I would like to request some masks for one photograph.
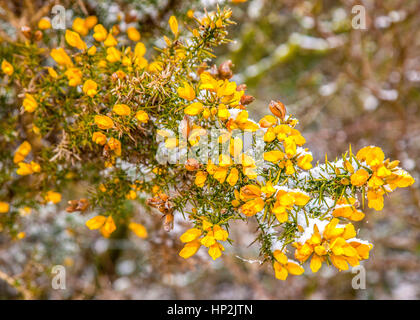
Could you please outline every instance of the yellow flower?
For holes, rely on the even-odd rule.
[[[317,272],[321,267],[327,256],[328,256],[335,267],[340,270],[348,270],[348,263],[352,266],[359,265],[359,260],[367,259],[369,250],[371,249],[372,245],[368,244],[362,244],[356,239],[348,241],[356,236],[356,232],[354,226],[350,223],[344,226],[338,226],[339,219],[333,218],[325,227],[323,234],[321,235],[316,224],[314,225],[312,237],[303,244],[297,243],[293,244],[296,247],[295,256],[299,261],[303,262],[309,258],[312,254],[312,259],[310,265],[312,271]],[[357,248],[361,245],[360,249]]]
[[[128,227],[129,227],[129,229],[133,231],[138,237],[143,239],[147,238],[148,234],[146,229],[142,224],[131,222]]]
[[[300,275],[304,273],[304,269],[297,263],[293,261],[289,261],[287,257],[284,253],[279,250],[274,250],[273,255],[276,261],[274,261],[273,266],[273,267],[275,271],[275,277],[280,280],[286,280],[287,277],[289,273],[293,275]]]
[[[225,104],[220,104],[218,107],[217,114],[218,118],[222,120],[226,120],[230,117],[230,113],[228,109]]]
[[[97,88],[98,86],[96,82],[90,79],[86,80],[83,86],[83,92],[90,97],[92,97],[96,95],[97,93]]]
[[[176,38],[178,35],[178,24],[177,20],[175,16],[171,16],[169,20],[169,25],[172,32],[175,36]]]
[[[6,74],[10,76],[13,74],[14,70],[13,66],[7,61],[4,58],[1,65],[1,67],[2,71]]]
[[[100,231],[102,235],[106,238],[107,238],[116,230],[116,226],[112,216],[108,216],[104,224],[101,228]]]
[[[87,48],[86,44],[80,37],[78,33],[68,30],[66,30],[65,37],[66,41],[70,46],[75,47],[80,50],[86,50]]]
[[[265,115],[259,122],[259,125],[263,128],[268,128],[274,126],[276,123],[277,125],[277,118],[273,116],[269,115]]]
[[[223,251],[225,250],[222,244],[216,242],[216,243],[209,247],[208,254],[213,258],[211,259],[215,260],[221,256]]]
[[[48,67],[47,69],[50,76],[55,79],[58,78],[58,74],[57,73],[52,67]]]
[[[49,18],[44,17],[40,19],[38,23],[38,28],[41,30],[46,30],[51,28],[51,23]]]
[[[59,203],[61,201],[61,197],[62,198],[60,193],[53,191],[49,190],[44,197],[45,201],[47,202],[51,202],[55,204]]]
[[[86,226],[91,230],[95,230],[101,228],[104,224],[106,220],[106,217],[101,215],[99,215],[92,218],[86,222]]]
[[[199,114],[200,114],[203,109],[203,104],[199,102],[195,102],[188,106],[184,109],[184,113],[191,116],[195,116]]]
[[[101,115],[95,115],[94,120],[95,124],[101,129],[105,129],[104,130],[112,128],[114,125],[112,119],[107,116]]]
[[[7,213],[9,211],[10,207],[9,203],[1,201],[0,202],[0,213]]]
[[[96,16],[89,16],[85,19],[84,23],[85,27],[89,29],[91,29],[97,24],[98,20]]]
[[[136,42],[140,40],[141,36],[137,29],[133,27],[129,27],[128,29],[127,27],[127,35],[129,39]]]
[[[73,20],[72,29],[83,36],[85,36],[88,34],[89,30],[86,26],[85,24],[85,20],[81,18],[77,17]]]
[[[106,53],[107,53],[106,60],[112,63],[115,62],[120,61],[121,59],[121,52],[117,49],[114,47],[109,47],[111,48],[107,48]]]
[[[17,235],[17,239],[21,240],[21,239],[25,238],[26,234],[25,232],[19,232]]]
[[[369,190],[367,193],[368,203],[368,207],[371,208],[375,209],[376,211],[380,211],[383,209],[384,203],[383,193],[385,192],[380,189],[376,189],[378,190]]]
[[[105,38],[104,45],[107,47],[113,47],[117,45],[118,43],[117,41],[112,34],[108,34],[106,40]]]
[[[82,80],[82,73],[80,69],[76,68],[69,68],[65,73],[69,81],[69,86],[76,86],[80,84]]]
[[[284,154],[282,151],[278,150],[274,150],[274,151],[265,152],[264,155],[264,160],[271,162],[276,163],[283,159],[284,159]]]
[[[107,37],[108,33],[106,29],[101,24],[97,24],[96,26],[95,24],[93,37],[96,41],[100,42],[104,41]]]
[[[201,246],[201,244],[199,240],[195,240],[185,244],[183,249],[181,250],[179,254],[182,258],[186,259],[191,257],[191,256],[195,255],[198,250]]]
[[[262,198],[258,197],[258,198],[251,200],[242,205],[240,209],[243,214],[249,217],[253,216],[264,209],[264,205],[265,205],[264,201]]]
[[[220,227],[220,225],[214,225],[213,228],[213,235],[216,240],[221,241],[226,241],[228,238],[228,232]]]
[[[219,183],[224,183],[225,180],[227,176],[228,170],[228,168],[226,167],[218,166],[213,176]]]
[[[297,161],[297,165],[304,170],[308,170],[312,168],[312,163],[313,158],[311,154],[306,154],[304,155],[299,157]]]
[[[238,180],[239,175],[239,171],[235,168],[232,168],[227,178],[227,183],[228,181],[229,185],[234,186]]]
[[[122,116],[126,116],[130,115],[131,111],[130,107],[128,105],[124,104],[115,104],[112,111],[118,115]]]
[[[25,158],[30,152],[32,148],[28,141],[24,141],[16,150],[14,156],[14,160],[13,158],[14,163],[17,163],[23,161]]]
[[[32,174],[33,172],[32,166],[28,163],[20,162],[18,164],[19,168],[16,171],[17,174],[23,176]]]
[[[379,165],[383,163],[385,156],[382,150],[378,147],[369,146],[364,148],[363,148],[357,153],[356,158],[361,161],[366,161],[367,165],[374,167]]]
[[[309,202],[310,198],[307,194],[302,192],[293,190],[294,191],[289,192],[289,193],[294,199],[294,205],[300,206],[304,206],[305,205]]]
[[[397,185],[396,186],[400,188],[407,187],[413,184],[414,184],[415,180],[409,173],[404,170],[400,169],[398,169],[395,173],[394,171],[394,175],[398,176],[397,177],[396,181],[392,182]]]
[[[31,161],[30,166],[31,164],[32,171],[37,173],[41,171],[41,168],[39,164],[33,161]]]
[[[261,189],[262,192],[269,197],[276,192],[276,189],[272,186],[272,182],[270,181],[268,181]]]
[[[261,196],[261,188],[255,185],[246,185],[240,189],[240,199],[244,201],[254,199]]]
[[[142,110],[140,110],[136,112],[136,119],[141,123],[147,123],[149,119],[149,118],[148,114],[144,111]]]
[[[95,47],[94,45],[90,47],[87,51],[88,55],[92,56],[96,54],[97,50],[96,45]]]
[[[191,228],[181,235],[180,239],[182,243],[187,243],[195,240],[201,236],[202,232],[200,229],[196,228]]]
[[[286,155],[289,157],[287,158],[292,158],[296,153],[296,144],[292,137],[286,137],[283,142],[284,147]]]
[[[50,54],[57,64],[64,66],[72,66],[73,64],[70,57],[67,54],[63,48],[54,49],[56,48],[52,49]]]
[[[255,123],[249,120],[248,119],[248,111],[244,110],[237,115],[237,116],[235,120],[230,120],[226,125],[229,130],[239,129],[252,132],[258,130],[259,126]]]
[[[331,214],[335,217],[343,217],[349,219],[353,221],[361,221],[365,216],[365,214],[355,208],[350,204],[346,204],[344,205],[340,205],[336,208],[334,210]]]
[[[121,142],[119,140],[112,137],[111,137],[108,142],[107,145],[109,148],[110,149],[114,151],[117,156],[121,156]]]
[[[113,219],[112,216],[104,217],[106,216],[99,215],[92,218],[86,222],[86,226],[91,230],[101,229],[100,230],[100,231],[104,237],[108,238],[112,232],[116,231],[116,227]]]
[[[134,57],[136,58],[143,57],[146,52],[146,48],[143,42],[138,42],[135,47],[134,52]]]
[[[25,111],[30,113],[34,112],[38,105],[38,104],[35,99],[31,94],[26,93],[25,95],[25,99],[24,99],[22,104]]]
[[[204,185],[207,178],[207,173],[203,171],[198,171],[196,174],[195,181],[195,185],[202,188]]]
[[[106,143],[107,139],[107,137],[101,132],[94,132],[92,136],[92,141],[100,145],[104,145]]]
[[[137,198],[137,194],[134,190],[130,190],[126,196],[126,199],[131,200],[135,200]]]
[[[187,11],[187,17],[191,19],[194,17],[194,10],[191,9]]]
[[[162,62],[158,61],[155,61],[153,62],[149,65],[148,70],[153,73],[155,73],[159,72],[163,70],[163,66]]]
[[[184,82],[183,87],[179,87],[177,90],[179,96],[184,99],[191,101],[195,99],[196,95],[195,94],[194,88],[186,82]]]
[[[369,173],[364,169],[360,169],[351,175],[351,184],[355,186],[360,186],[364,185],[367,181],[369,177]]]

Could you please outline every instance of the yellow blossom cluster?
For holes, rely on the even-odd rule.
[[[0,146],[11,150],[4,160],[6,179],[0,194],[0,226],[8,226],[15,239],[24,236],[15,223],[16,212],[29,212],[49,203],[60,205],[66,189],[80,185],[89,185],[85,198],[68,200],[67,213],[93,211],[95,215],[86,219],[86,226],[91,230],[98,230],[106,238],[115,236],[116,231],[130,230],[138,237],[144,239],[150,236],[145,226],[137,221],[135,208],[145,203],[161,216],[164,230],[171,231],[182,215],[192,226],[179,237],[183,246],[178,255],[186,259],[195,255],[203,245],[213,261],[221,257],[229,238],[229,225],[239,220],[253,220],[257,225],[256,239],[260,244],[260,261],[271,263],[276,278],[284,280],[290,275],[304,274],[304,263],[309,260],[312,271],[317,272],[323,264],[331,264],[341,271],[368,259],[372,244],[359,239],[352,222],[364,219],[364,199],[368,200],[368,207],[379,211],[383,208],[385,194],[413,184],[415,178],[398,166],[400,162],[387,159],[379,147],[366,147],[353,154],[351,149],[340,159],[314,164],[312,153],[305,146],[306,140],[297,128],[298,122],[280,101],[273,101],[267,106],[271,113],[254,122],[246,108],[255,98],[247,94],[246,85],[233,81],[232,62],[226,61],[218,66],[208,66],[214,47],[227,42],[227,28],[231,23],[231,9],[218,9],[214,12],[207,12],[198,19],[192,10],[187,15],[191,25],[186,28],[172,15],[168,22],[168,31],[163,36],[166,47],[148,52],[149,39],[132,26],[100,24],[97,17],[75,18],[70,29],[65,31],[63,45],[57,48],[52,42],[6,45],[17,52],[2,59],[1,69],[8,85],[16,91],[15,103],[6,105],[5,113],[10,119],[0,124]],[[38,29],[45,35],[54,36],[50,21],[43,17],[38,23]],[[294,246],[296,262],[289,257]],[[32,72],[25,72],[21,66],[27,66]],[[17,117],[15,110],[21,107]]]

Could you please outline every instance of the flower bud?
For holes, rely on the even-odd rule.
[[[231,68],[233,65],[231,60],[227,60],[220,65],[218,69],[219,77],[219,78],[223,80],[232,78],[233,74]]]
[[[279,101],[271,101],[269,105],[270,110],[274,115],[278,117],[282,120],[284,120],[286,113],[286,109],[283,103]]]
[[[38,30],[34,33],[34,37],[35,41],[39,41],[42,40],[43,36],[43,33],[39,30]]]
[[[32,36],[32,32],[30,27],[26,26],[22,26],[21,29],[22,34],[29,40],[30,40]]]

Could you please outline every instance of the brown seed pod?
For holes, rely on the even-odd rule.
[[[237,86],[236,91],[246,91],[247,87],[247,85],[245,84],[241,84]]]
[[[233,65],[231,60],[227,60],[220,65],[218,69],[219,78],[223,80],[232,78],[233,74],[232,70],[231,69]]]
[[[286,109],[283,103],[279,101],[274,101],[272,100],[269,105],[270,111],[276,116],[282,120],[284,120],[286,113]]]
[[[35,41],[39,41],[42,40],[43,36],[43,33],[39,30],[38,30],[34,33],[34,37]]]
[[[163,193],[160,193],[160,194],[152,198],[147,200],[146,203],[150,206],[158,209],[161,213],[166,214],[172,214],[173,210],[173,204],[170,200],[170,197]]]
[[[172,213],[171,213],[164,215],[164,221],[163,226],[165,231],[168,232],[173,229],[174,225],[174,217]]]
[[[29,40],[31,39],[32,35],[32,31],[30,27],[26,26],[22,26],[21,29],[22,34]]]
[[[247,105],[253,102],[256,99],[253,96],[249,95],[243,95],[241,98],[240,103],[243,105]]]
[[[72,200],[68,201],[68,205],[69,205],[66,209],[67,212],[71,213],[77,211],[85,212],[88,207],[89,207],[89,203],[87,199],[83,198],[79,200]]]
[[[136,22],[137,20],[137,16],[135,14],[129,13],[126,15],[125,16],[125,23],[130,24],[128,23]]]
[[[200,165],[196,159],[191,158],[187,160],[185,164],[185,168],[189,171],[195,171],[199,169]]]

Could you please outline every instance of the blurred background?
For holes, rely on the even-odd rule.
[[[162,46],[161,33],[168,32],[168,17],[173,14],[180,20],[187,20],[187,10],[194,10],[198,16],[206,8],[211,11],[218,4],[231,6],[236,24],[229,30],[229,37],[234,41],[217,49],[217,65],[231,58],[234,65],[234,82],[247,84],[249,93],[257,99],[250,107],[252,117],[257,120],[267,113],[270,100],[282,100],[288,111],[300,120],[299,128],[307,139],[307,146],[314,154],[315,161],[323,161],[326,153],[331,160],[348,150],[349,143],[354,151],[366,145],[379,145],[391,159],[400,159],[402,167],[409,171],[417,181],[412,187],[397,191],[387,198],[383,212],[375,212],[366,208],[367,217],[360,223],[361,237],[374,243],[370,259],[362,264],[366,269],[366,290],[355,290],[350,283],[355,274],[324,267],[315,275],[309,272],[299,277],[291,276],[284,282],[275,279],[271,266],[258,264],[258,247],[253,244],[255,227],[252,223],[239,223],[231,226],[230,234],[235,243],[227,247],[224,256],[214,263],[203,251],[187,261],[177,255],[181,245],[178,238],[189,225],[175,215],[175,229],[169,233],[163,230],[161,214],[141,206],[136,210],[150,233],[147,241],[129,236],[103,239],[98,233],[89,231],[84,224],[88,217],[64,212],[64,207],[47,206],[45,210],[25,216],[25,238],[12,243],[0,233],[0,299],[36,298],[41,299],[420,299],[420,1],[414,0],[316,1],[285,0],[211,1],[158,0],[82,1],[8,1],[0,0],[0,39],[18,39],[21,26],[35,26],[40,17],[49,16],[54,3],[65,6],[69,25],[75,16],[97,15],[100,23],[109,27],[117,22],[123,31],[128,25],[137,26],[149,48]],[[53,265],[64,265],[66,272],[66,290],[54,290],[51,285]],[[352,12],[353,6],[362,4],[365,11],[366,29],[357,29],[351,24],[358,12]],[[73,197],[75,190],[68,190]]]

